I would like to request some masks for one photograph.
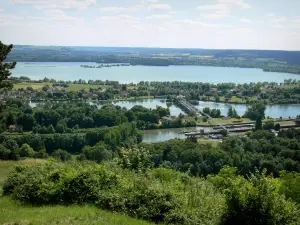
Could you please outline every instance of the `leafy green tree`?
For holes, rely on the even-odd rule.
[[[72,159],[72,155],[66,151],[64,150],[59,149],[55,151],[51,154],[52,157],[62,161],[68,161]]]
[[[286,197],[298,203],[300,203],[300,173],[293,172],[281,171],[280,174],[280,179],[281,185],[280,189],[282,193],[284,193]]]
[[[247,179],[241,176],[235,176],[236,170],[228,167],[224,167],[217,176],[210,178],[210,179],[220,190],[224,192],[226,199],[227,210],[224,212],[222,224],[226,225],[237,224],[269,225],[278,224],[286,224],[291,225],[300,223],[300,218],[298,209],[295,203],[285,199],[285,196],[280,193],[280,187],[279,182],[275,179],[270,177],[266,177],[264,173],[261,174],[257,173],[253,174]]]
[[[22,114],[18,116],[17,120],[17,124],[20,125],[22,125],[24,130],[27,131],[31,131],[35,123],[35,120],[32,114],[23,114],[22,112]]]
[[[12,89],[13,86],[11,82],[7,81],[8,78],[11,74],[10,70],[16,67],[16,62],[8,63],[4,63],[8,55],[12,49],[13,47],[13,45],[7,45],[3,44],[0,40],[0,89],[4,88],[8,89]]]
[[[257,120],[258,118],[263,119],[265,118],[265,113],[266,107],[264,103],[260,102],[252,104],[249,108],[248,106],[246,113],[245,111],[244,117],[248,118],[252,120]]]
[[[227,115],[233,118],[238,118],[239,117],[236,110],[235,111],[235,107],[234,109],[230,104],[228,111],[228,114]]]
[[[32,157],[35,153],[33,149],[27,144],[23,144],[19,150],[19,153],[21,157]]]
[[[63,120],[61,121],[59,121],[56,126],[55,129],[57,133],[62,133],[60,134],[65,133],[66,133],[68,128],[67,129],[67,125],[65,121]]]
[[[108,147],[103,143],[99,142],[97,145],[90,147],[92,146],[85,146],[82,151],[86,159],[95,161],[100,162],[105,160],[109,160],[112,159],[112,152],[106,148]]]
[[[44,159],[48,158],[48,152],[47,154],[46,149],[42,148],[44,149],[41,149],[34,154],[34,156],[35,158]]]
[[[153,163],[151,157],[150,151],[148,149],[142,148],[132,147],[134,148],[126,149],[122,149],[120,153],[119,164],[122,165],[123,168],[127,168],[135,170],[141,172],[141,171],[145,171],[153,167]]]

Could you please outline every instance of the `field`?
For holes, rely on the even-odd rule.
[[[35,90],[39,90],[43,88],[41,87],[43,87],[48,84],[48,85],[52,85],[49,83],[17,83],[19,84],[14,84],[14,85],[13,89],[17,89],[31,87]]]
[[[29,160],[17,161],[0,161],[0,224],[13,225],[39,225],[43,224],[52,225],[64,225],[68,224],[77,225],[94,225],[92,224],[103,225],[149,225],[150,223],[133,219],[125,216],[103,211],[93,206],[43,206],[39,207],[35,206],[25,205],[13,200],[9,197],[1,197],[1,187],[4,181],[15,164],[29,164],[45,161],[43,160],[27,159]]]
[[[237,103],[246,104],[246,100],[235,96],[232,96],[230,100],[229,99],[228,103]],[[248,100],[251,101],[255,101],[258,99],[255,97],[249,97]],[[220,97],[220,102],[226,103],[224,95],[223,97]],[[210,101],[214,101],[215,103],[215,97],[210,97],[209,99]]]
[[[69,84],[69,87],[66,88],[67,91],[78,91],[83,89],[87,91],[89,90],[89,88],[97,89],[100,88],[105,88],[103,89],[110,87],[107,85],[98,85],[80,84]],[[31,87],[35,90],[41,90],[44,86],[48,84],[51,88],[52,84],[51,83],[47,83],[45,82],[43,83],[22,83],[14,84],[14,87],[12,88],[17,89]]]

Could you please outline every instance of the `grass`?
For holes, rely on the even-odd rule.
[[[50,83],[17,83],[19,84],[14,84],[14,85],[13,89],[17,89],[31,87],[35,90],[41,90],[42,88],[43,87],[48,84],[48,85],[52,86],[51,85]]]
[[[78,91],[83,89],[87,91],[91,88],[96,89],[100,88],[105,89],[109,88],[111,86],[105,85],[98,85],[82,84],[69,84],[69,87],[66,88],[67,91]]]
[[[236,103],[246,104],[247,101],[244,99],[234,96],[230,97],[232,98],[230,99],[226,102],[225,99],[225,97],[223,96],[221,97],[220,98],[220,102],[225,103]],[[248,97],[248,100],[251,101],[255,101],[258,99],[255,97]],[[215,97],[209,97],[209,100],[215,102]]]
[[[211,144],[213,148],[214,147],[215,149],[215,147],[219,147],[217,146],[222,142],[219,140],[208,140],[198,139],[198,143],[203,144]]]
[[[69,87],[66,88],[67,91],[78,91],[83,89],[87,91],[90,89],[88,88],[90,88],[96,89],[101,88],[105,89],[111,86],[105,85],[99,85],[81,84],[69,84]],[[13,90],[14,89],[15,89],[31,87],[35,90],[41,90],[44,86],[48,84],[51,88],[52,84],[53,83],[42,82],[44,83],[29,83],[26,82],[22,83],[14,84]]]
[[[220,123],[225,124],[234,123],[234,121],[249,122],[254,122],[250,120],[251,119],[245,118],[237,119],[233,118],[226,120],[221,119],[223,118],[216,118],[215,120]]]
[[[282,121],[284,122],[279,122],[280,125],[295,125],[295,122],[293,121]]]
[[[92,206],[84,205],[86,206],[46,206],[36,207],[28,205],[23,205],[20,203],[11,199],[10,197],[0,197],[0,224],[13,225],[43,225],[41,224],[50,225],[64,225],[68,224],[77,225],[134,225],[149,225],[150,223],[134,219],[121,215],[104,211]]]

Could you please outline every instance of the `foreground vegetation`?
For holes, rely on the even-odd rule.
[[[58,223],[62,220],[61,224],[77,223],[81,221],[85,224],[89,221],[86,216],[90,215],[97,220],[101,211],[97,212],[93,205],[98,208],[127,214],[132,217],[157,222],[172,224],[209,224],[213,225],[226,224],[294,224],[300,223],[299,209],[296,202],[299,201],[297,187],[299,180],[291,184],[288,190],[284,181],[290,182],[292,178],[289,173],[283,173],[281,178],[267,177],[263,174],[255,173],[248,179],[236,175],[236,169],[227,167],[223,168],[217,176],[210,176],[207,180],[193,177],[164,168],[151,169],[146,158],[139,158],[138,168],[131,167],[137,161],[123,160],[97,165],[89,162],[58,163],[51,161],[47,163],[16,167],[14,172],[10,174],[3,187],[4,195],[8,195],[26,204],[33,204],[33,212],[43,209],[47,213],[40,217],[36,217],[34,221],[46,221],[52,218],[48,213],[55,212],[60,209],[62,210],[55,219]],[[7,204],[1,211],[9,210],[9,206],[14,210],[18,209],[18,204],[13,202],[8,198],[0,198],[0,203]],[[22,214],[15,215],[10,212],[3,218],[12,220],[30,218],[31,213],[26,215]],[[93,206],[88,207],[77,206],[67,207],[42,207],[46,205],[74,205],[88,204]],[[80,213],[77,217],[68,217],[71,209],[75,214]],[[28,207],[26,205],[19,210],[24,213]],[[113,220],[114,216],[109,216],[109,220]],[[68,212],[63,216],[62,212]]]
[[[0,197],[0,209],[1,215],[0,220],[0,224],[36,225],[64,225],[68,224],[79,225],[105,225],[109,224],[114,225],[146,225],[151,224],[144,221],[140,221],[130,218],[126,216],[119,215],[115,213],[111,213],[101,210],[97,207],[88,205],[80,206],[34,206],[23,204],[8,197]]]

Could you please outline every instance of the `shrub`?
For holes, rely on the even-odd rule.
[[[59,160],[64,161],[68,161],[72,159],[72,155],[66,151],[64,150],[59,149],[55,151],[54,151],[51,156]]]
[[[35,153],[33,149],[27,144],[23,144],[19,150],[19,153],[21,157],[32,157]]]
[[[224,214],[222,224],[226,225],[233,224],[249,224],[262,225],[285,224],[299,224],[300,222],[299,210],[295,203],[292,202],[285,199],[285,196],[279,193],[280,184],[278,180],[271,177],[267,177],[263,174],[256,173],[251,175],[248,180],[240,176],[234,176],[236,169],[226,167],[221,170],[220,174],[210,179],[220,188],[225,192],[227,209]]]
[[[107,160],[112,159],[112,152],[109,150],[108,150],[106,145],[100,142],[96,145],[91,147],[92,146],[88,146],[84,147],[82,152],[86,159],[95,161],[100,162],[104,160]]]
[[[78,162],[58,163],[54,161],[50,161],[46,163],[22,166],[17,166],[5,182],[3,188],[4,194],[9,195],[19,200],[27,203],[40,205],[47,204],[94,204],[103,209],[120,212],[134,217],[159,223],[186,224],[217,224],[220,220],[224,206],[224,198],[211,184],[198,178],[193,178],[181,173],[165,169],[148,170],[144,173],[138,173],[126,169],[122,169],[114,163],[104,163],[100,165],[89,162]]]

